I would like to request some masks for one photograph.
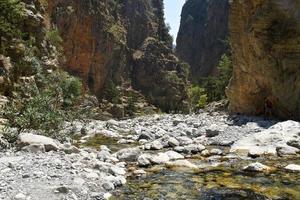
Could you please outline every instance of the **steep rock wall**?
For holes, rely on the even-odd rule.
[[[270,110],[272,115],[283,118],[296,119],[300,120],[300,18],[300,0],[254,0],[250,1],[246,0],[235,1],[231,3],[230,20],[230,32],[233,51],[234,73],[233,79],[227,91],[227,95],[230,101],[230,110],[235,113],[258,114],[270,114]],[[266,107],[267,102],[272,105]]]
[[[166,48],[170,50],[170,38],[164,21],[163,0],[126,0],[122,1],[108,0],[104,1],[90,0],[85,1],[79,0],[54,0],[49,3],[48,13],[50,14],[51,23],[58,27],[59,32],[63,38],[63,44],[66,61],[65,69],[83,78],[86,86],[101,99],[103,95],[106,83],[112,81],[117,85],[132,83],[134,89],[139,90],[153,103],[165,110],[169,110],[165,106],[167,101],[172,100],[171,96],[167,96],[164,102],[156,100],[156,96],[148,96],[157,93],[150,91],[141,90],[142,86],[135,79],[137,72],[137,62],[134,61],[133,55],[138,48],[142,51],[146,49],[140,49],[149,38],[154,38],[156,46],[162,42],[166,44],[162,50],[158,49],[159,52],[148,52],[148,54],[154,56],[164,52]],[[148,68],[161,76],[165,76],[165,73],[159,73],[166,70],[165,65],[169,64],[169,60],[162,60],[159,66],[149,65]],[[177,58],[169,70],[173,70],[178,67],[179,62]],[[181,92],[182,97],[186,97],[186,87]],[[172,90],[166,86],[165,90]],[[149,77],[138,77],[141,79]],[[181,79],[187,83],[185,78]],[[153,91],[156,88],[150,87]],[[143,65],[139,61],[138,65]],[[180,73],[176,70],[175,73]],[[164,77],[159,78],[164,79]]]
[[[182,11],[180,28],[177,39],[177,48],[176,48],[178,56],[191,65],[191,75],[193,80],[197,80],[201,77],[204,77],[210,75],[215,75],[217,71],[217,66],[220,59],[227,49],[226,40],[228,36],[228,25],[229,5],[227,0],[212,0],[208,1],[204,0],[188,0],[184,5]]]
[[[65,69],[83,78],[84,83],[99,97],[101,97],[105,82],[110,72],[117,69],[113,69],[114,62],[113,57],[118,51],[123,53],[126,39],[125,31],[123,27],[119,22],[118,16],[113,16],[113,5],[109,4],[104,1],[94,1],[90,0],[86,1],[76,0],[57,0],[49,2],[49,12],[51,16],[52,23],[56,25],[63,39],[63,44],[65,59],[66,57]],[[122,57],[117,60],[122,62]]]

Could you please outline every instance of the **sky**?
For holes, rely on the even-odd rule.
[[[185,0],[164,0],[165,6],[165,13],[166,23],[170,24],[171,28],[170,34],[172,35],[174,39],[174,44],[176,41],[176,37],[179,29],[180,23],[180,18],[182,7],[185,2]]]

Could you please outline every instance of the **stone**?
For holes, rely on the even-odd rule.
[[[143,154],[139,156],[137,162],[138,160],[138,165],[142,167],[146,167],[150,165],[151,165],[150,159],[151,157],[152,156],[147,154]]]
[[[206,129],[206,137],[214,137],[219,135],[220,134],[220,130],[219,130],[220,128],[216,125],[212,125]]]
[[[194,169],[198,169],[198,167],[194,164],[187,160],[178,160],[174,161],[168,162],[165,164],[169,167],[184,167]]]
[[[185,150],[186,149],[182,146],[178,146],[174,148],[174,152],[175,151],[179,153],[183,153]]]
[[[146,141],[150,140],[153,140],[155,137],[150,133],[143,133],[139,135],[138,140],[138,141],[143,140],[148,140]]]
[[[136,161],[141,152],[139,148],[126,148],[121,150],[116,153],[118,159],[123,161],[134,162]]]
[[[201,156],[206,157],[210,156],[210,151],[206,149],[202,151],[201,152]]]
[[[46,152],[51,151],[56,151],[62,148],[62,144],[61,144],[57,141],[51,138],[45,136],[32,134],[33,133],[21,133],[18,138],[18,142],[17,140],[18,146],[22,147],[30,145],[36,145],[36,144],[40,145],[44,145],[45,149]]]
[[[172,137],[168,138],[167,142],[170,147],[175,147],[180,145],[178,144],[180,144],[178,140]]]
[[[200,144],[189,144],[191,145],[184,146],[184,148],[183,152],[188,154],[193,153],[191,154],[195,154],[199,153],[205,149],[205,146],[204,146]]]
[[[167,163],[170,159],[168,155],[164,153],[158,153],[157,155],[153,155],[150,159],[151,163],[156,164],[162,164]]]
[[[174,151],[168,151],[164,153],[169,157],[169,160],[173,160],[184,159],[184,156]]]
[[[145,170],[141,169],[133,171],[133,174],[139,176],[147,174],[147,172]]]
[[[161,142],[162,141],[156,140],[152,142],[151,145],[150,149],[153,150],[158,150],[163,149],[164,146],[163,145]]]
[[[243,168],[244,171],[253,172],[260,172],[269,171],[270,169],[271,168],[258,162],[255,163],[253,163]]]
[[[300,172],[300,165],[294,164],[290,164],[286,166],[285,169],[291,171],[296,172]]]
[[[234,141],[230,140],[223,140],[219,141],[214,141],[210,144],[213,145],[218,146],[222,146],[229,147],[234,144]]]
[[[220,149],[211,149],[210,151],[210,155],[222,155],[223,153],[224,152]]]
[[[298,140],[291,140],[287,142],[287,146],[288,145],[292,147],[294,147],[300,149],[300,139]]]
[[[118,175],[125,175],[126,174],[126,170],[124,168],[116,166],[112,166],[110,169],[110,171],[112,174],[117,176]]]
[[[265,154],[265,151],[263,149],[257,148],[253,148],[249,150],[248,155],[248,156],[252,158],[256,158],[261,156]]]
[[[181,146],[188,145],[193,143],[193,140],[186,136],[182,136],[180,137],[175,138],[179,141],[179,142]]]
[[[110,158],[111,156],[111,155],[108,151],[104,150],[101,150],[97,155],[97,159],[101,160],[99,161],[104,161],[104,162]]]
[[[14,198],[14,200],[26,200],[27,198],[27,196],[22,193],[18,193]]]
[[[65,194],[69,193],[69,189],[70,190],[68,187],[64,186],[59,186],[61,187],[56,188],[56,191],[59,193]]]
[[[46,147],[42,144],[31,144],[27,146],[24,146],[21,150],[26,152],[33,153],[42,153],[46,151],[45,148]]]
[[[278,156],[284,157],[282,156],[288,156],[295,155],[300,152],[300,150],[297,148],[289,146],[285,146],[283,147],[276,147],[276,149]]]
[[[110,152],[112,151],[105,145],[101,145],[100,148],[101,151],[105,151]]]
[[[115,187],[113,183],[108,181],[104,181],[106,182],[102,183],[102,187],[107,191],[111,191],[115,189]]]
[[[62,149],[66,154],[70,154],[74,153],[77,154],[75,153],[80,153],[80,149],[75,146],[74,146],[70,144],[64,144],[62,148]]]
[[[263,154],[268,155],[277,155],[276,147],[288,147],[286,141],[293,140],[298,137],[299,132],[300,128],[300,123],[295,121],[287,120],[289,121],[279,122],[272,126],[264,130],[243,137],[237,140],[231,147],[231,152],[235,152],[239,154],[243,154],[247,155],[251,149],[255,149],[255,151],[259,152],[263,152]]]

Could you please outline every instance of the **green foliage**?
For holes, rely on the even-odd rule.
[[[205,90],[207,94],[207,97],[209,102],[216,101],[226,98],[225,94],[225,90],[229,82],[232,75],[233,71],[232,61],[231,61],[230,57],[225,54],[221,57],[218,68],[219,70],[219,75],[215,77],[212,77],[202,78],[200,84]]]
[[[135,96],[132,96],[128,98],[128,103],[126,107],[125,106],[125,110],[129,115],[133,116],[134,114],[137,110],[136,106],[135,104],[137,100]]]
[[[18,128],[18,130],[29,129],[41,130],[48,131],[54,131],[58,129],[64,119],[64,115],[59,108],[59,103],[56,98],[53,97],[52,91],[44,90],[36,93],[33,97],[29,99],[25,102],[17,101],[19,100],[13,101],[7,106],[4,116],[10,121],[10,126]]]
[[[65,78],[61,80],[60,85],[60,87],[62,90],[63,97],[64,101],[64,105],[65,107],[72,106],[78,99],[82,92],[82,83],[78,78],[70,76],[66,76],[66,74],[65,73]]]
[[[21,36],[21,32],[20,28],[24,15],[24,4],[19,0],[0,0],[0,36],[3,36],[9,38],[17,37],[20,38]]]
[[[105,84],[104,93],[104,98],[113,103],[118,103],[119,99],[120,93],[117,88],[113,81],[111,80],[110,80]]]
[[[195,86],[191,86],[188,90],[188,95],[190,103],[190,107],[194,110],[202,108],[204,108],[207,103],[207,95],[205,89],[200,87],[201,86],[193,85]]]
[[[57,48],[57,50],[61,52],[62,51],[62,47],[61,47],[63,40],[61,37],[57,28],[55,28],[46,32],[46,39],[53,45]]]
[[[171,72],[167,72],[165,75],[165,80],[166,78],[167,82],[174,83],[180,83],[182,81],[178,76],[176,71],[169,71]]]
[[[59,138],[57,133],[64,121],[69,120],[71,121],[79,111],[76,107],[81,95],[81,84],[78,79],[68,75],[66,72],[59,71],[51,72],[52,73],[43,72],[39,66],[38,69],[38,75],[35,76],[35,80],[17,87],[12,100],[5,108],[4,113],[4,117],[8,119],[9,123],[9,127],[17,128],[19,132],[25,129],[43,130],[44,134],[52,137]],[[8,133],[7,136],[11,138],[15,138]]]

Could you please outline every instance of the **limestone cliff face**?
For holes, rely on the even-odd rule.
[[[208,1],[204,0],[188,0],[184,5],[181,15],[181,21],[180,28],[177,39],[177,53],[179,57],[190,64],[192,79],[196,81],[200,77],[216,74],[218,63],[221,57],[227,50],[227,46],[225,41],[228,37],[228,25],[229,5],[227,0],[212,0]]]
[[[88,0],[84,1],[80,0],[54,0],[49,3],[49,12],[52,24],[58,27],[59,32],[63,38],[63,44],[66,61],[66,69],[71,72],[82,77],[89,89],[101,99],[103,95],[106,83],[112,80],[117,86],[135,82],[131,85],[137,90],[141,90],[151,103],[153,103],[165,110],[165,102],[160,101],[156,101],[155,92],[143,90],[144,86],[138,84],[142,82],[135,81],[138,73],[136,64],[143,65],[144,63],[134,61],[133,55],[138,48],[143,52],[142,46],[150,37],[157,41],[154,43],[157,45],[163,42],[167,44],[163,49],[155,49],[159,52],[146,52],[151,56],[162,55],[166,48],[170,50],[167,43],[170,36],[166,31],[166,27],[164,21],[163,0],[126,0],[122,1],[108,0],[104,1]],[[163,66],[169,64],[169,60],[162,60],[157,67],[152,63],[146,67],[153,72],[165,77],[165,74],[160,71],[173,70],[178,67],[179,60],[176,58],[169,70]],[[181,92],[182,97],[187,96],[185,87]],[[172,100],[171,96],[165,96],[166,101]],[[139,79],[146,79],[150,77],[139,77]],[[151,91],[156,88],[150,87]],[[150,97],[150,93],[155,95]],[[170,90],[165,84],[166,89]],[[187,81],[183,78],[182,80]],[[164,77],[159,78],[164,79]]]
[[[90,0],[86,1],[78,0],[57,0],[49,2],[49,11],[52,22],[57,26],[63,39],[63,44],[65,59],[66,57],[65,69],[83,78],[83,80],[88,87],[99,97],[101,97],[105,82],[109,74],[113,69],[113,65],[119,65],[113,58],[115,53],[124,51],[125,37],[125,31],[123,27],[119,22],[118,15],[113,16],[114,9],[119,9],[117,8],[113,8],[114,5],[109,4],[104,1],[94,1]],[[123,58],[119,58],[118,61],[122,61]]]
[[[300,0],[254,0],[250,1],[246,0],[236,0],[232,2],[230,17],[230,32],[233,51],[234,73],[233,79],[227,91],[227,95],[230,101],[230,111],[250,114],[260,114],[264,112],[266,99],[272,103],[272,114],[279,117],[285,118],[300,119],[300,21]]]

